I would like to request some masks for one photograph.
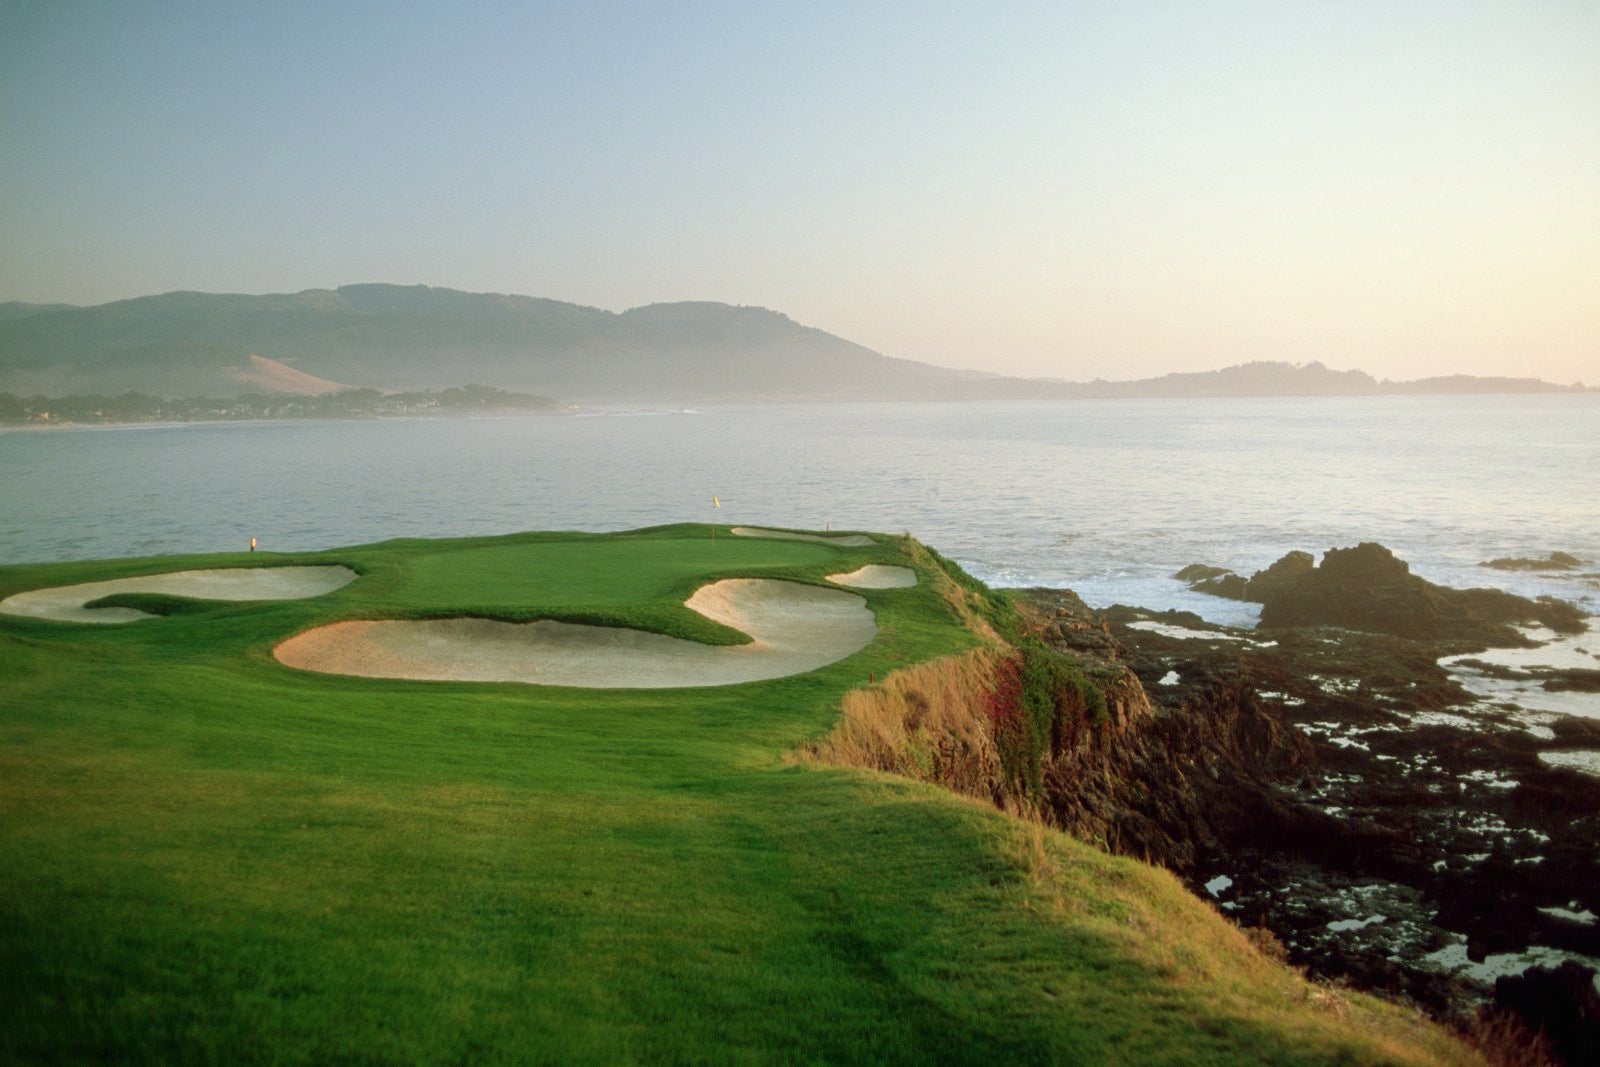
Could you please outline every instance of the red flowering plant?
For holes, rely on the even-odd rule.
[[[1019,722],[1022,714],[1023,688],[1022,683],[1023,657],[1019,654],[1001,660],[997,663],[992,686],[988,694],[988,712],[991,719],[997,726]]]

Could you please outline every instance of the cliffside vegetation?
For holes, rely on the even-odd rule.
[[[958,617],[984,641],[968,652],[896,671],[878,683],[844,695],[840,723],[828,736],[803,748],[804,758],[883,770],[935,783],[959,793],[992,801],[997,807],[1035,819],[1045,818],[1047,768],[1064,753],[1078,748],[1094,732],[1108,734],[1134,716],[1151,712],[1137,681],[1125,671],[1106,666],[1092,667],[1050,648],[1031,633],[1013,602],[983,586],[931,549],[914,543],[906,546]]]

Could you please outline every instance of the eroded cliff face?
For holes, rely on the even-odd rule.
[[[1054,676],[1034,666],[1041,653],[997,640],[983,648],[894,672],[880,683],[846,696],[840,726],[804,754],[819,761],[871,768],[934,783],[1102,844],[1111,851],[1158,863],[1191,878],[1244,838],[1303,833],[1303,816],[1294,816],[1268,784],[1311,762],[1311,747],[1306,738],[1263,710],[1243,678],[1217,677],[1189,688],[1178,707],[1160,707],[1153,703],[1106,624],[1068,590],[1033,590],[1018,596],[1023,634],[1065,661]]]
[[[1016,595],[1027,628],[1049,647],[1074,657],[1104,681],[1109,714],[1103,722],[1064,721],[1044,766],[1041,814],[1045,821],[1118,852],[1160,864],[1191,878],[1246,836],[1292,834],[1299,825],[1269,783],[1295,773],[1313,760],[1309,741],[1260,707],[1246,679],[1219,674],[1187,688],[1177,706],[1156,706],[1126,662],[1126,654],[1105,623],[1068,590],[1030,590]]]
[[[847,699],[841,727],[809,752],[813,758],[894,772],[940,785],[1172,870],[1248,929],[1265,928],[1281,940],[1290,960],[1316,974],[1407,997],[1463,1025],[1495,994],[1488,973],[1497,959],[1600,958],[1600,902],[1592,888],[1594,830],[1600,787],[1580,774],[1541,761],[1542,746],[1593,745],[1600,732],[1591,720],[1557,720],[1542,740],[1527,733],[1513,711],[1476,708],[1477,726],[1455,710],[1472,699],[1437,663],[1440,648],[1389,635],[1297,628],[1275,631],[1270,639],[1186,617],[1117,607],[1099,615],[1066,590],[1012,590],[981,649],[898,672]],[[1587,999],[1568,997],[1550,1019],[1500,998],[1532,1030],[1569,1031],[1574,1048],[1598,1040]]]

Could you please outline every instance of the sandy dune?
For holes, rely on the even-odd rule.
[[[814,542],[844,547],[865,547],[875,543],[870,537],[860,534],[832,536],[828,535],[794,533],[772,529],[739,526],[731,528],[731,533],[738,536],[785,540]]]
[[[245,366],[231,370],[230,375],[242,385],[258,387],[270,393],[312,395],[353,389],[353,386],[317,377],[277,361],[251,353]]]
[[[124,607],[86,608],[88,602],[117,593],[150,593],[209,600],[271,600],[298,599],[325,594],[346,585],[358,575],[344,566],[287,566],[264,568],[234,568],[185,571],[72,585],[21,592],[0,601],[0,613],[64,621],[98,623],[122,623],[158,617],[142,611]]]
[[[371,677],[466,681],[505,681],[590,688],[665,688],[715,686],[775,678],[815,670],[867,646],[877,632],[873,616],[860,596],[842,591],[769,579],[728,579],[702,587],[685,603],[691,609],[752,636],[751,645],[716,646],[629,629],[553,622],[511,623],[472,618],[406,621],[357,621],[338,623],[302,633],[281,643],[273,653],[284,665],[311,671]]]
[[[870,564],[851,572],[828,575],[827,580],[836,584],[858,588],[883,589],[912,587],[917,584],[918,578],[915,570],[905,567],[888,565]]]

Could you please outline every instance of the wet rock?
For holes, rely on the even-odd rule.
[[[1315,559],[1310,553],[1296,550],[1286,554],[1267,568],[1254,574],[1250,580],[1247,599],[1261,603],[1285,587],[1289,587],[1315,569]]]
[[[1213,595],[1230,599],[1245,600],[1248,583],[1246,579],[1229,569],[1197,563],[1184,567],[1174,574],[1174,578],[1189,583],[1191,589]]]
[[[1196,563],[1185,567],[1181,569],[1172,576],[1176,579],[1192,583],[1231,575],[1235,572],[1225,568]]]
[[[1552,673],[1540,685],[1548,691],[1600,692],[1600,670],[1572,669]]]
[[[1456,590],[1438,586],[1411,574],[1408,565],[1378,543],[1365,542],[1353,548],[1327,550],[1320,566],[1300,571],[1298,562],[1266,591],[1259,627],[1265,629],[1312,626],[1329,626],[1393,635],[1414,640],[1472,646],[1529,644],[1511,625],[1538,622],[1560,632],[1582,632],[1582,615],[1571,605],[1548,598],[1532,600],[1492,589]]]
[[[1582,565],[1583,561],[1569,553],[1555,551],[1545,558],[1501,558],[1480,562],[1479,566],[1506,571],[1529,571],[1572,570]]]
[[[1304,626],[1263,633],[1212,625],[1190,614],[1119,607],[1092,613],[1073,597],[1035,615],[1061,648],[1098,649],[1106,662],[1133,669],[1157,706],[1151,716],[1060,757],[1047,784],[1055,822],[1107,847],[1170,866],[1197,888],[1220,872],[1234,878],[1226,894],[1229,915],[1247,925],[1262,924],[1284,941],[1296,966],[1407,995],[1445,1018],[1465,1019],[1491,994],[1466,968],[1468,938],[1475,958],[1542,947],[1600,959],[1600,926],[1554,918],[1540,907],[1600,909],[1592,843],[1600,838],[1600,779],[1541,762],[1542,751],[1600,748],[1600,721],[1551,717],[1536,735],[1520,712],[1478,701],[1436,662],[1449,644],[1377,632]],[[1379,585],[1410,586],[1409,567],[1374,545]],[[1286,588],[1315,578],[1315,567],[1284,575]]]
[[[1177,572],[1174,577],[1188,582],[1193,590],[1225,598],[1260,603],[1264,602],[1267,596],[1282,585],[1313,569],[1315,565],[1314,557],[1304,551],[1292,551],[1265,569],[1256,572],[1248,579],[1228,569],[1200,564],[1193,564]]]
[[[1250,600],[1249,591],[1249,582],[1239,575],[1231,573],[1192,583],[1191,588],[1197,591],[1225,598],[1239,600]]]
[[[1572,717],[1563,717],[1554,721],[1551,726],[1556,741],[1563,745],[1579,748],[1586,747],[1600,747],[1600,719]]]

